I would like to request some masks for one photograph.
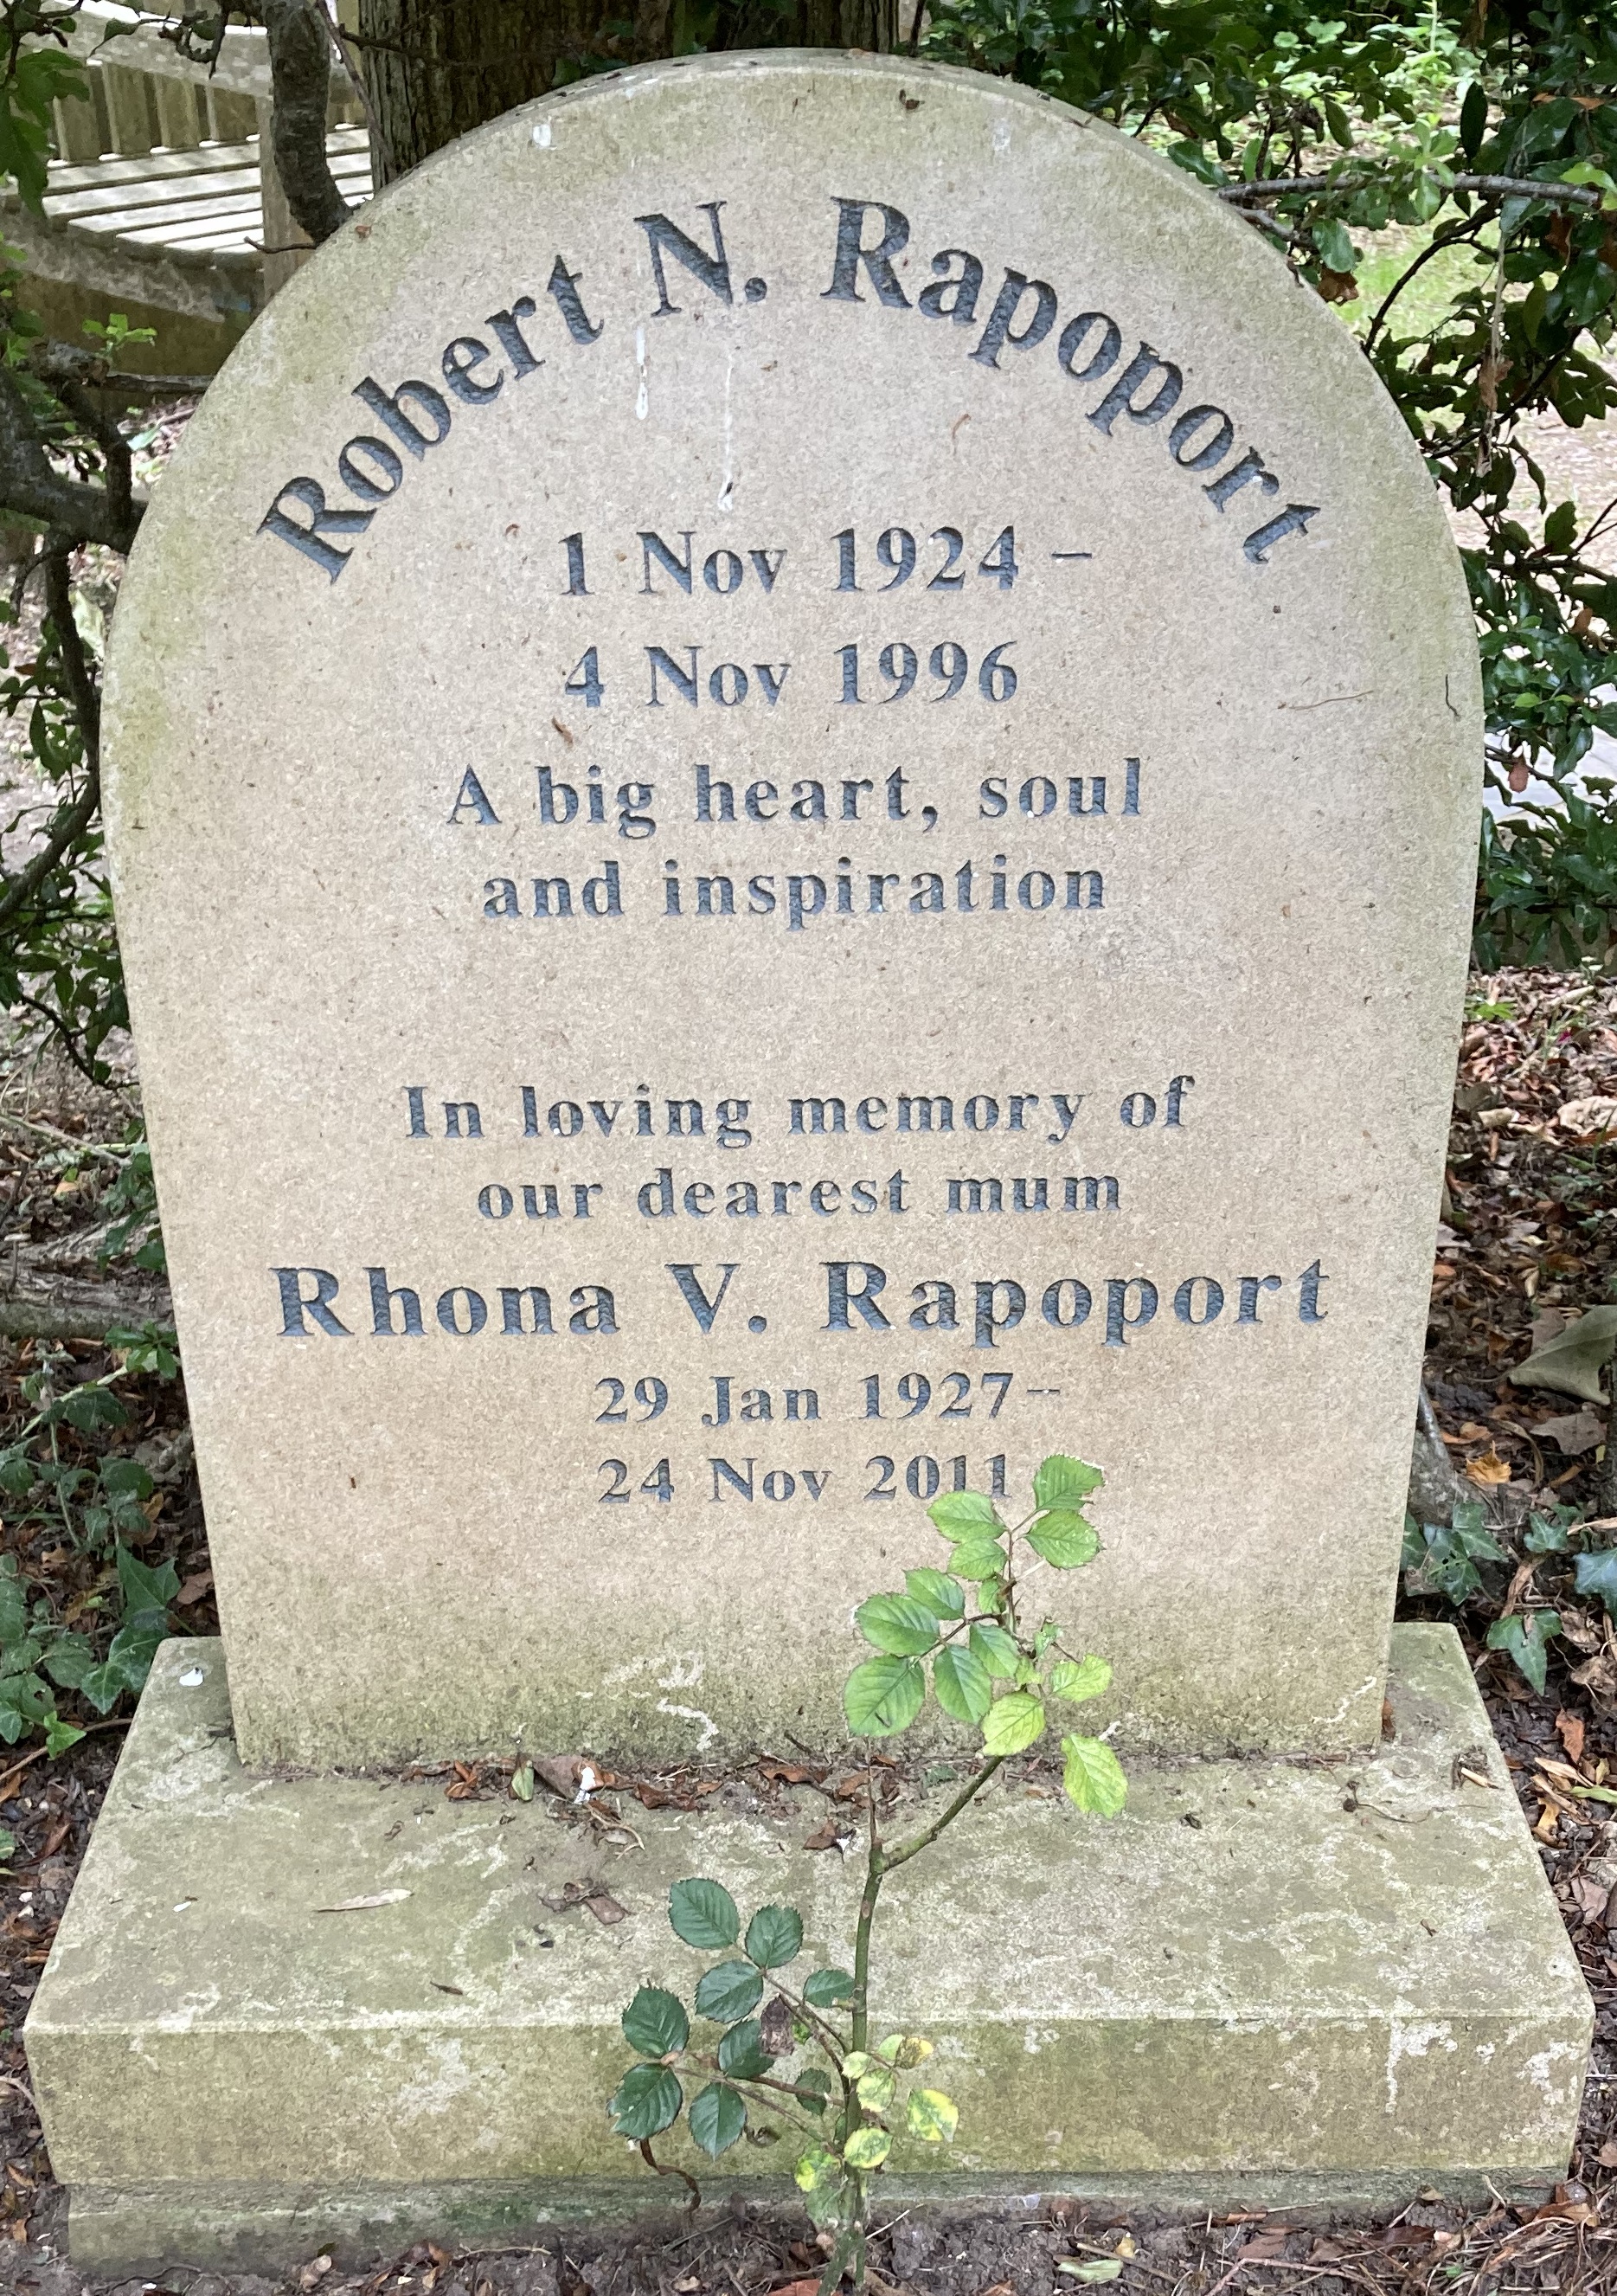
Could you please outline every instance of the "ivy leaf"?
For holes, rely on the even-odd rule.
[[[52,1680],[62,1688],[75,1689],[81,1685],[95,1663],[94,1646],[88,1637],[73,1632],[63,1632],[45,1650],[42,1663]]]
[[[851,1674],[844,1690],[845,1714],[854,1735],[891,1735],[907,1727],[920,1711],[925,1698],[926,1679],[923,1669],[913,1658],[884,1656],[865,1662]]]
[[[984,1662],[966,1645],[952,1643],[939,1651],[934,1661],[933,1682],[938,1702],[944,1713],[956,1719],[972,1724],[982,1720],[992,1702],[992,1681]]]
[[[1532,1688],[1542,1695],[1546,1683],[1548,1639],[1561,1633],[1560,1617],[1553,1611],[1515,1613],[1498,1619],[1489,1628],[1486,1639],[1488,1648],[1506,1650]]]
[[[678,2079],[666,2067],[641,2062],[627,2071],[609,2102],[608,2108],[614,2133],[635,2142],[647,2140],[668,2128],[679,2115],[684,2095]]]
[[[715,2081],[700,2091],[689,2105],[689,2123],[693,2140],[711,2157],[716,2158],[739,2142],[747,2124],[747,2105],[739,2092],[726,2084]]]
[[[943,2092],[928,2089],[918,2089],[911,2092],[906,2103],[906,2120],[910,2134],[926,2142],[939,2144],[951,2141],[956,2132],[959,2119],[958,2107]]]
[[[728,1890],[713,1880],[696,1878],[677,1882],[670,1890],[669,1919],[675,1932],[685,1943],[704,1950],[719,1950],[735,1944],[739,1932],[739,1914]]]
[[[843,2158],[847,2166],[860,2172],[866,2172],[878,2169],[887,2157],[891,2144],[891,2136],[885,2128],[873,2125],[856,2128],[844,2147]]]
[[[1104,1483],[1105,1477],[1099,1469],[1065,1455],[1051,1455],[1041,1463],[1033,1478],[1033,1494],[1036,1505],[1041,1510],[1077,1505]]]
[[[757,2005],[763,1992],[763,1979],[759,1970],[746,1961],[726,1961],[706,1972],[697,1985],[694,1999],[697,2013],[720,2023],[731,2024],[748,2016]]]
[[[1002,1529],[992,1499],[984,1494],[968,1491],[946,1493],[933,1500],[927,1510],[928,1517],[939,1532],[955,1538],[978,1531],[992,1538]]]
[[[663,1988],[641,1986],[622,2014],[621,2022],[625,2038],[638,2054],[646,2058],[661,2058],[682,2050],[689,2038],[689,2021],[683,2006],[675,1996]]]
[[[812,1972],[804,1986],[804,1999],[809,2005],[816,2007],[831,2007],[851,1999],[854,1990],[854,1979],[849,1972],[837,1969],[828,1968]]]
[[[854,1620],[864,1638],[883,1652],[902,1656],[916,1656],[930,1651],[937,1643],[938,1615],[924,1603],[908,1595],[884,1595],[872,1597],[861,1603],[854,1612]]]
[[[15,1574],[16,1564],[13,1558],[6,1557],[4,1567],[0,1567],[0,1644],[18,1642],[26,1636],[28,1627],[28,1603],[26,1595]]]
[[[1014,1677],[1022,1654],[1014,1637],[1003,1628],[991,1622],[980,1622],[969,1628],[968,1647],[992,1677],[1003,1679]]]
[[[990,1755],[1012,1756],[1024,1751],[1042,1734],[1046,1720],[1045,1710],[1040,1699],[1025,1691],[1016,1691],[997,1701],[983,1721],[984,1747]]]
[[[1108,1818],[1120,1813],[1126,1800],[1127,1786],[1122,1768],[1111,1749],[1099,1738],[1069,1735],[1060,1741],[1065,1761],[1063,1784],[1069,1798],[1080,1810]]]
[[[1080,1702],[1102,1694],[1110,1685],[1113,1670],[1110,1663],[1103,1658],[1091,1654],[1078,1661],[1058,1660],[1051,1669],[1049,1683],[1053,1694],[1071,1702]]]
[[[749,1923],[743,1948],[749,1960],[763,1971],[784,1966],[796,1958],[802,1949],[803,1930],[801,1916],[793,1907],[768,1906],[759,1909]]]
[[[1617,1619],[1617,1546],[1580,1555],[1574,1563],[1574,1587],[1579,1595],[1597,1595],[1611,1618]]]
[[[945,1572],[927,1568],[906,1570],[905,1584],[908,1594],[941,1620],[960,1618],[964,1611],[964,1596],[956,1580]]]
[[[1027,1533],[1029,1546],[1054,1568],[1065,1570],[1081,1567],[1091,1561],[1099,1549],[1099,1537],[1083,1517],[1074,1513],[1058,1509],[1038,1518]]]

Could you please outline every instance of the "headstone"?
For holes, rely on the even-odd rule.
[[[1349,334],[1249,226],[1161,158],[1025,90],[899,61],[809,54],[700,60],[595,82],[499,120],[395,185],[287,285],[208,396],[142,532],[113,627],[107,710],[108,805],[119,916],[225,1636],[161,1652],[29,2019],[29,2064],[84,2265],[125,2276],[491,2234],[656,2195],[605,2120],[633,1981],[690,1982],[663,1909],[682,1874],[802,1906],[814,1956],[849,1966],[856,1883],[793,1797],[629,1810],[632,1825],[428,1782],[420,1763],[570,1751],[679,1764],[705,1789],[736,1753],[838,1748],[854,1601],[935,1554],[922,1503],[958,1482],[1016,1496],[1053,1447],[1103,1466],[1102,1558],[1046,1595],[1113,1663],[1130,1808],[1109,1827],[1015,1781],[887,1889],[879,2014],[937,2040],[961,2117],[946,2179],[927,2146],[894,2150],[902,2203],[968,2188],[1203,2212],[1546,2191],[1566,2169],[1591,2007],[1453,1628],[1389,1625],[1465,958],[1481,754],[1475,644],[1456,556],[1418,456]]]
[[[1372,1740],[1379,1708],[1466,941],[1480,758],[1475,644],[1458,559],[1416,450],[1349,334],[1256,232],[1166,160],[1046,102],[980,79],[807,55],[674,70],[506,117],[396,186],[287,288],[198,413],[135,549],[111,647],[106,744],[118,909],[243,1751],[308,1766],[575,1743],[668,1754],[837,1735],[853,1603],[931,1540],[919,1502],[961,1482],[1016,1495],[1052,1447],[1105,1467],[1103,1562],[1051,1592],[1115,1659],[1123,1743],[1329,1749]]]

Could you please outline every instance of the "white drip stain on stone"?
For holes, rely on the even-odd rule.
[[[635,413],[638,419],[644,420],[649,413],[649,395],[645,332],[643,324],[637,326],[635,332],[635,354],[639,380]]]
[[[666,1715],[691,1720],[702,1725],[702,1734],[698,1742],[697,1752],[704,1752],[718,1735],[718,1726],[712,1718],[701,1710],[678,1704],[666,1699],[658,1699],[657,1711]]]

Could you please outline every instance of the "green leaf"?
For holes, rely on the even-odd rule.
[[[827,1968],[812,1972],[804,1986],[804,1999],[813,2007],[830,2007],[851,1999],[854,1990],[854,1979],[850,1973],[839,1969]]]
[[[723,1886],[709,1879],[693,1878],[676,1882],[670,1890],[669,1918],[674,1931],[685,1943],[704,1950],[719,1950],[736,1944],[739,1931],[739,1915],[733,1899]]]
[[[924,2038],[902,2034],[887,2036],[879,2045],[876,2054],[880,2061],[901,2070],[913,2070],[935,2054],[935,2045]]]
[[[964,1614],[964,1597],[960,1586],[945,1572],[931,1569],[915,1569],[905,1571],[905,1584],[909,1595],[926,1607],[940,1620],[957,1619]]]
[[[60,1687],[78,1689],[95,1663],[94,1645],[86,1636],[64,1631],[45,1649],[42,1660],[45,1672]]]
[[[976,1531],[992,1538],[1002,1529],[992,1498],[975,1491],[944,1493],[933,1501],[927,1510],[928,1517],[939,1532],[956,1538]]]
[[[659,2058],[682,2051],[689,2039],[689,2021],[682,2005],[675,1996],[663,1988],[641,1986],[622,2014],[621,2023],[625,2041],[643,2057]]]
[[[1326,218],[1312,225],[1311,234],[1314,245],[1325,265],[1332,270],[1343,274],[1352,274],[1356,267],[1358,256],[1353,242],[1341,222],[1335,218]]]
[[[178,1592],[179,1581],[174,1563],[167,1561],[155,1570],[144,1564],[120,1542],[115,1549],[115,1560],[127,1619],[149,1613],[163,1619]]]
[[[937,1642],[938,1616],[925,1603],[907,1595],[888,1595],[873,1596],[860,1604],[854,1613],[855,1622],[867,1641],[884,1652],[902,1656],[915,1656],[930,1651]]]
[[[117,1456],[102,1460],[99,1472],[102,1487],[109,1495],[126,1497],[143,1503],[153,1495],[155,1486],[150,1474],[140,1462],[131,1457]]]
[[[614,2133],[638,2143],[654,2136],[670,2126],[679,2115],[684,2098],[679,2079],[666,2067],[641,2062],[627,2071],[608,2104]]]
[[[718,2022],[730,2025],[749,2015],[756,2007],[763,1993],[763,1979],[758,1970],[747,1961],[732,1960],[720,1964],[704,1973],[696,1988],[694,1999],[697,2013]]]
[[[984,1662],[965,1644],[951,1644],[938,1652],[934,1661],[933,1684],[940,1708],[952,1718],[969,1723],[980,1722],[992,1702],[992,1681]]]
[[[943,2092],[929,2089],[916,2089],[910,2093],[906,2104],[906,2119],[910,2134],[926,2142],[939,2144],[951,2141],[956,2132],[959,2118],[958,2108]]]
[[[856,2080],[877,2065],[879,2061],[873,2055],[866,2052],[850,2051],[844,2057],[841,2070],[848,2080]]]
[[[1474,160],[1481,147],[1487,128],[1488,103],[1486,91],[1482,82],[1474,80],[1466,89],[1460,109],[1459,128],[1461,151],[1467,162]]]
[[[1610,1617],[1617,1620],[1617,1548],[1608,1548],[1578,1556],[1574,1565],[1574,1588],[1580,1595],[1594,1595],[1600,1601]]]
[[[522,1802],[532,1802],[535,1789],[535,1777],[534,1767],[530,1762],[519,1765],[512,1774],[511,1791],[514,1797]]]
[[[823,2100],[829,2101],[835,2093],[836,2085],[830,2074],[818,2068],[812,2068],[796,2074],[795,2085],[799,2090],[813,2091],[813,2095],[799,2095],[797,2102],[802,2110],[819,2118],[826,2107]]]
[[[57,1759],[86,1735],[85,1730],[64,1721],[53,1712],[45,1721],[46,1755],[53,1759]]]
[[[0,1864],[9,1860],[14,1853],[17,1846],[15,1835],[8,1830],[0,1827]]]
[[[764,1970],[783,1967],[796,1958],[802,1949],[803,1928],[801,1917],[795,1908],[775,1906],[760,1908],[749,1923],[743,1948],[750,1961]]]
[[[1523,1614],[1515,1612],[1495,1620],[1487,1632],[1487,1647],[1507,1651],[1525,1679],[1540,1695],[1545,1690],[1548,1640],[1561,1632],[1560,1616],[1551,1610]]]
[[[1606,1399],[1598,1377],[1601,1368],[1611,1360],[1617,1342],[1617,1305],[1590,1308],[1507,1374],[1513,1384],[1545,1388],[1603,1406]]]
[[[1022,1654],[1015,1638],[1002,1628],[990,1622],[980,1622],[969,1629],[968,1648],[992,1677],[1013,1678]]]
[[[925,1699],[926,1676],[915,1659],[887,1656],[867,1660],[851,1674],[844,1690],[845,1714],[854,1735],[887,1735],[904,1729],[919,1715]]]
[[[889,2067],[878,2066],[860,2078],[856,2085],[856,2092],[861,2106],[873,2112],[883,2112],[892,2103],[896,2089],[896,2076]]]
[[[1045,1709],[1038,1698],[1025,1691],[1015,1691],[996,1701],[983,1722],[984,1746],[990,1755],[1010,1756],[1025,1751],[1042,1734],[1046,1721]]]
[[[747,2107],[744,2100],[735,2088],[716,2080],[699,2091],[689,2106],[689,2124],[693,2140],[711,2157],[716,2158],[738,2143],[747,2125]]]
[[[774,2058],[763,2047],[760,2021],[755,2019],[731,2026],[722,2036],[717,2054],[720,2070],[735,2079],[755,2079],[766,2073]]]
[[[1093,1529],[1080,1514],[1065,1511],[1054,1511],[1038,1518],[1027,1533],[1028,1544],[1052,1567],[1064,1570],[1081,1567],[1090,1562],[1099,1550],[1099,1538]]]
[[[1050,1455],[1041,1463],[1033,1478],[1033,1494],[1036,1505],[1042,1510],[1078,1505],[1104,1483],[1104,1475],[1099,1469],[1065,1455]]]
[[[950,1554],[948,1570],[958,1578],[976,1582],[1002,1577],[1009,1564],[1004,1548],[991,1540],[978,1538],[965,1540],[954,1546]]]
[[[1058,1660],[1050,1670],[1049,1685],[1054,1695],[1072,1702],[1080,1702],[1102,1694],[1110,1685],[1113,1670],[1108,1660],[1090,1653],[1079,1661]]]
[[[128,1421],[128,1411],[119,1398],[97,1382],[75,1388],[61,1401],[60,1417],[78,1431],[87,1432],[122,1426]]]
[[[840,2177],[841,2163],[836,2156],[819,2147],[811,2147],[798,2159],[794,2170],[794,2181],[797,2188],[806,2193],[822,2190]]]
[[[1098,2258],[1081,2261],[1070,2259],[1060,2259],[1057,2267],[1060,2275],[1085,2284],[1100,2284],[1109,2283],[1120,2277],[1123,2268],[1123,2261],[1116,2258]]]
[[[1124,1775],[1113,1751],[1099,1738],[1069,1735],[1060,1741],[1065,1761],[1063,1784],[1067,1796],[1080,1810],[1107,1817],[1116,1816],[1125,1804],[1127,1790]]]
[[[28,1603],[25,1592],[14,1574],[15,1563],[12,1557],[5,1560],[10,1568],[0,1570],[0,1644],[17,1642],[26,1636],[28,1626]]]
[[[891,2147],[891,2137],[886,2129],[878,2126],[865,2126],[855,2130],[844,2147],[843,2159],[847,2166],[862,2173],[878,2169],[886,2158]]]

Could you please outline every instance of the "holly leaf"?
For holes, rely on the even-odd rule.
[[[669,1918],[675,1933],[686,1943],[703,1950],[721,1950],[736,1943],[739,1931],[739,1915],[732,1898],[722,1885],[709,1879],[687,1879],[675,1883],[670,1890]]]
[[[926,1673],[913,1657],[882,1656],[862,1664],[849,1677],[844,1690],[844,1708],[852,1733],[860,1735],[889,1735],[906,1728],[919,1713],[925,1698]]]

